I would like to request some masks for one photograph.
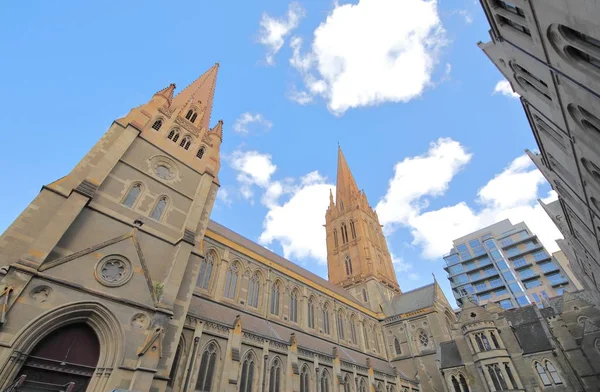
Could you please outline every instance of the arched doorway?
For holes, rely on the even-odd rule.
[[[50,391],[58,391],[81,392],[85,391],[95,371],[100,352],[100,346],[97,335],[86,323],[76,323],[64,326],[52,332],[41,340],[32,350],[25,361],[17,377],[26,376],[23,385],[17,390],[25,392]]]

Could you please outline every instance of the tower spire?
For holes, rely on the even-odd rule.
[[[181,108],[186,106],[191,100],[193,104],[199,105],[199,111],[205,113],[201,118],[200,126],[205,129],[209,128],[211,113],[219,63],[215,63],[215,65],[208,70],[174,97],[173,100],[172,108]]]
[[[349,200],[352,194],[359,193],[359,189],[348,165],[340,146],[338,144],[337,180],[336,187],[336,203],[340,203],[340,201]]]

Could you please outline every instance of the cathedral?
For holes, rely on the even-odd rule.
[[[174,83],[159,91],[147,102],[116,121],[68,175],[42,187],[40,193],[0,237],[0,391],[275,392],[344,392],[597,391],[600,385],[600,314],[582,291],[547,300],[542,309],[532,306],[507,311],[493,304],[483,307],[470,300],[455,313],[437,282],[405,293],[399,286],[378,216],[355,181],[343,153],[338,149],[336,196],[331,194],[325,217],[328,281],[209,219],[219,186],[220,150],[224,132],[222,121],[210,122],[219,65],[215,65],[176,95]]]

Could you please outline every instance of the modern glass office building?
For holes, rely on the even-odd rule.
[[[465,298],[470,297],[483,305],[492,300],[506,309],[537,303],[541,307],[542,299],[560,295],[566,290],[574,287],[559,263],[547,252],[535,234],[531,232],[525,223],[512,224],[509,220],[504,220],[453,241],[454,248],[444,258],[453,293],[459,306],[463,304]]]

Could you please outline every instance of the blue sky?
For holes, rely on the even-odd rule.
[[[441,257],[451,246],[451,240],[500,219],[525,220],[552,252],[559,234],[535,202],[537,198],[552,199],[549,187],[522,152],[536,146],[519,102],[493,65],[475,44],[488,39],[488,24],[476,0],[362,0],[336,3],[319,1],[187,2],[132,1],[124,2],[3,2],[0,49],[4,53],[1,103],[0,162],[5,168],[7,186],[0,196],[4,208],[0,218],[0,230],[4,230],[35,196],[42,186],[66,174],[102,135],[113,120],[150,99],[153,93],[173,82],[181,89],[215,63],[221,63],[211,123],[223,118],[225,126],[222,150],[221,189],[211,218],[326,278],[323,222],[329,191],[335,184],[337,146],[339,142],[358,183],[376,209],[385,228],[401,288],[405,291],[431,282],[434,272],[452,301]]]

